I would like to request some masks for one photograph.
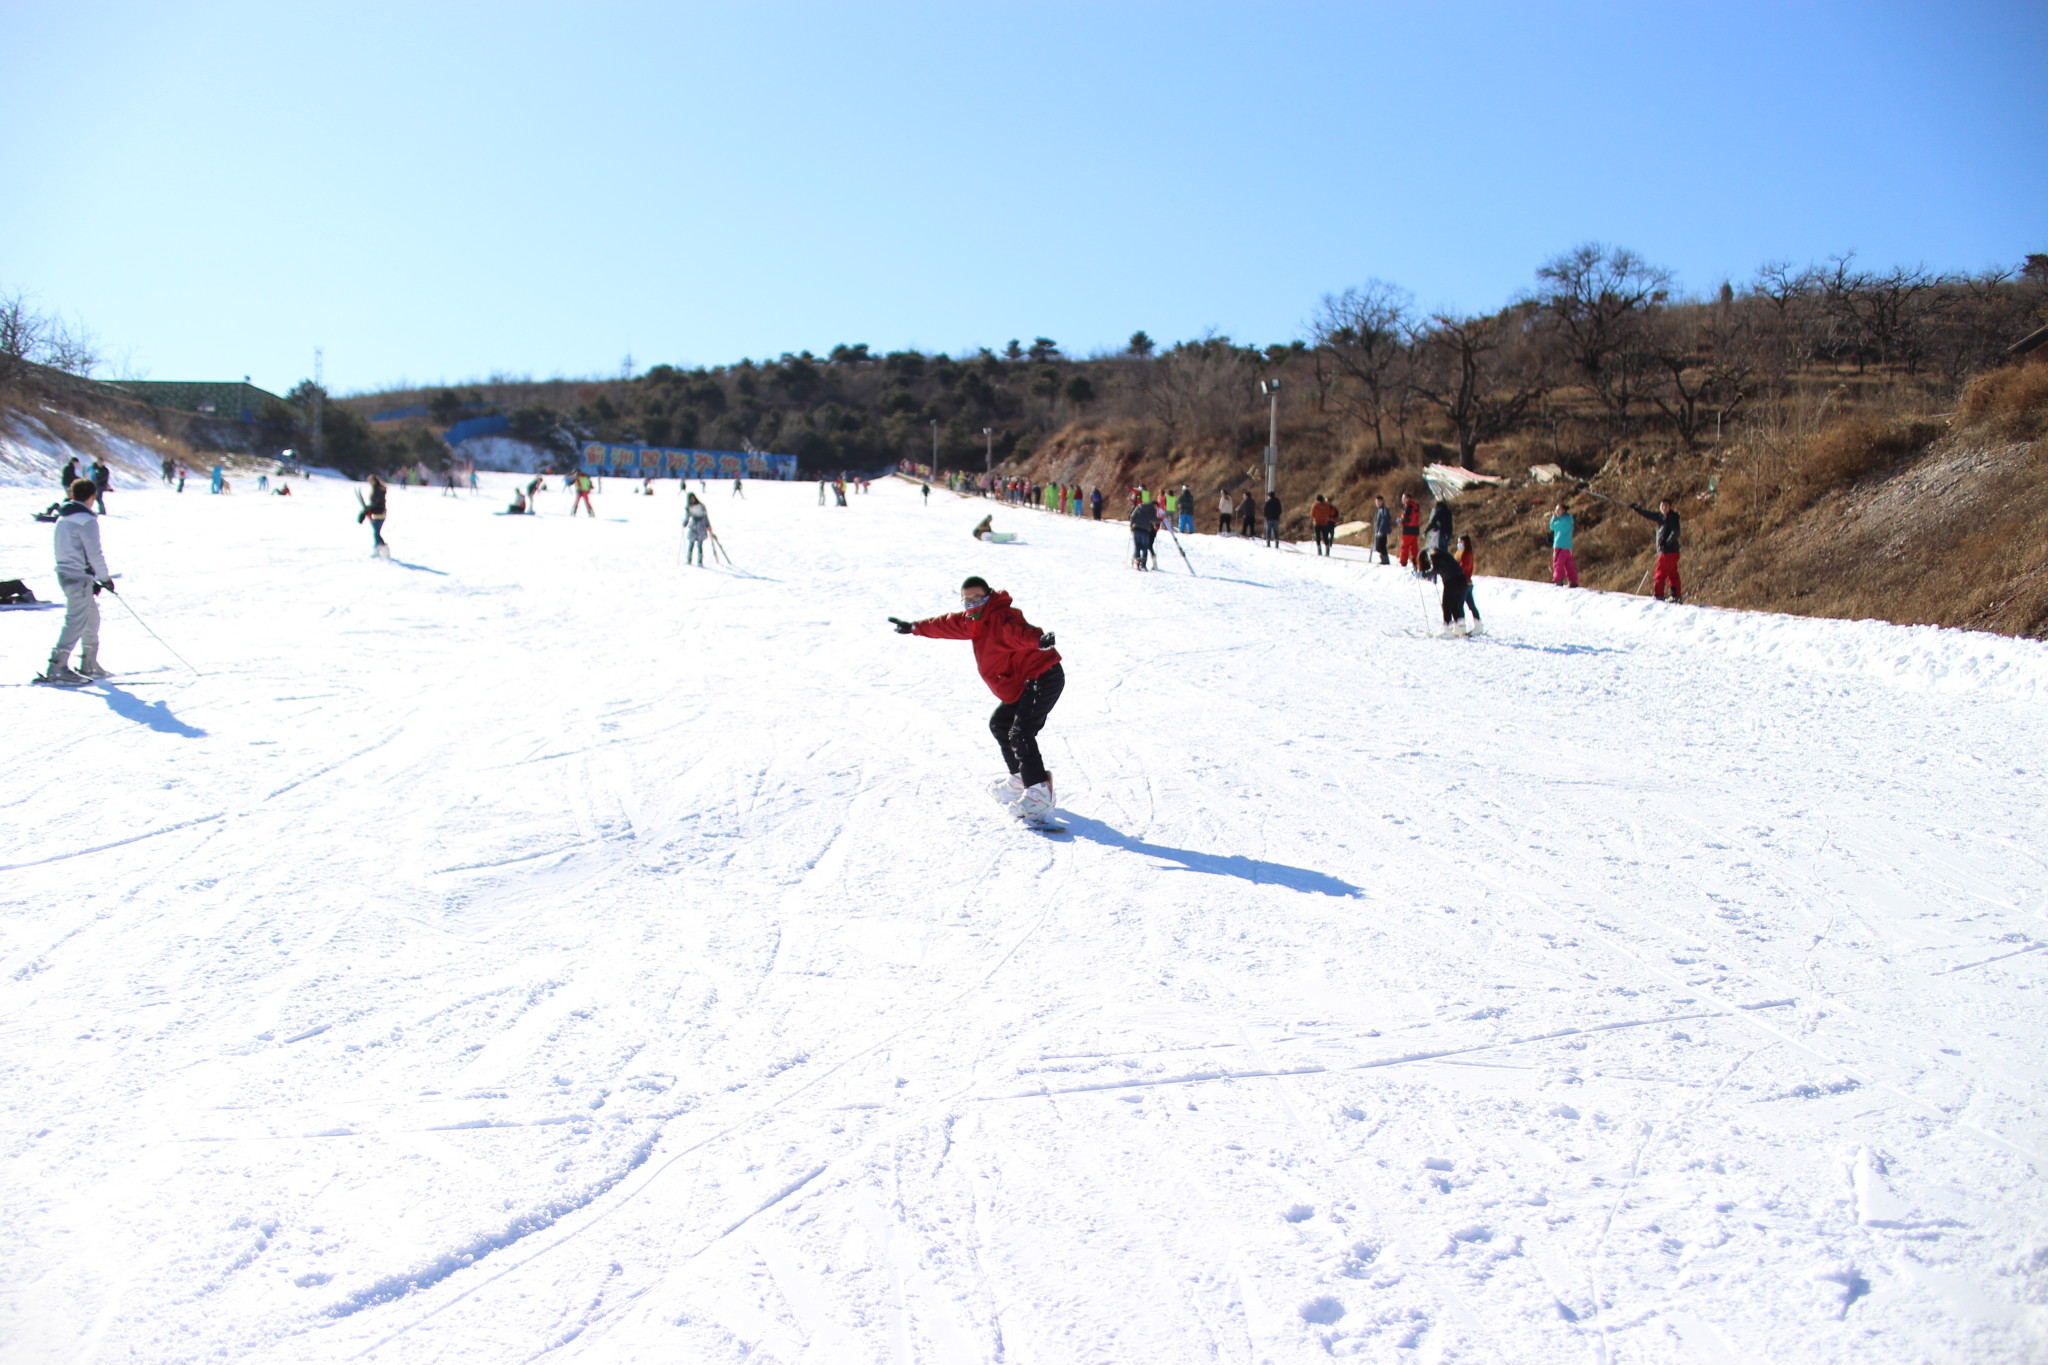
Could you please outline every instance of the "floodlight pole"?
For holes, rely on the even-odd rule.
[[[1265,453],[1265,478],[1266,492],[1270,497],[1277,489],[1277,405],[1281,382],[1278,378],[1260,381],[1260,391],[1270,397],[1269,440]]]
[[[939,460],[939,424],[938,419],[930,419],[932,430],[932,458],[931,465],[934,477],[936,477]]]
[[[993,463],[992,454],[992,439],[993,433],[992,428],[984,428],[983,432],[986,444],[985,459],[985,474],[992,474]]]

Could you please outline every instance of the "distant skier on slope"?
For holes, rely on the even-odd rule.
[[[383,480],[374,472],[369,477],[370,491],[368,500],[362,501],[358,519],[359,524],[367,519],[373,530],[373,557],[390,559],[390,551],[382,536],[382,529],[387,516],[387,489]]]
[[[1311,525],[1317,554],[1327,556],[1333,552],[1335,530],[1339,517],[1339,512],[1336,506],[1329,501],[1319,492],[1313,501],[1310,512]]]
[[[1056,804],[1051,776],[1045,765],[1036,739],[1065,686],[1062,663],[1052,633],[1039,630],[1014,608],[1009,593],[992,591],[984,579],[973,575],[961,584],[962,611],[914,622],[888,617],[897,632],[939,639],[971,640],[978,672],[1000,702],[988,721],[1010,775],[991,786],[991,794],[1020,820],[1033,825],[1048,822]]]
[[[574,475],[575,498],[572,502],[571,513],[572,519],[579,507],[585,509],[594,520],[595,516],[594,506],[591,501],[591,493],[594,486],[593,481],[587,473],[579,471]]]
[[[1130,516],[1130,524],[1132,531],[1135,568],[1147,570],[1157,555],[1153,549],[1160,522],[1160,515],[1157,505],[1148,498],[1134,508]]]
[[[1417,560],[1420,550],[1419,535],[1421,516],[1419,505],[1411,495],[1403,493],[1401,497],[1401,508],[1399,521],[1400,535],[1398,554],[1398,564],[1405,568]]]
[[[99,612],[95,598],[101,590],[114,590],[113,576],[108,568],[101,545],[98,522],[90,506],[97,491],[91,479],[75,479],[68,489],[70,499],[61,506],[54,530],[55,567],[67,609],[60,635],[43,675],[34,681],[74,687],[110,674],[98,664]],[[75,672],[69,665],[72,649],[82,644],[81,666]]]
[[[1447,498],[1437,497],[1423,531],[1430,537],[1429,549],[1440,553],[1449,551],[1453,543],[1453,514]]]
[[[1372,552],[1377,554],[1381,565],[1389,564],[1388,540],[1393,528],[1393,518],[1383,496],[1376,495],[1372,527],[1373,533]]]
[[[1262,510],[1265,526],[1265,542],[1269,547],[1278,548],[1280,543],[1280,523],[1283,510],[1277,491],[1267,493]]]
[[[1464,603],[1472,618],[1475,631],[1483,627],[1483,619],[1477,607],[1472,585],[1474,574],[1475,559],[1473,543],[1469,535],[1459,535],[1458,540],[1457,562],[1466,579]]]
[[[1418,551],[1417,574],[1438,581],[1441,587],[1441,609],[1446,635],[1470,633],[1465,620],[1465,605],[1469,579],[1457,560],[1446,551]]]
[[[1668,585],[1673,603],[1682,603],[1682,587],[1679,571],[1680,537],[1680,519],[1670,498],[1659,500],[1658,510],[1654,512],[1633,503],[1628,504],[1631,509],[1657,525],[1655,545],[1657,551],[1653,592],[1657,600],[1662,600]]]
[[[706,506],[694,492],[687,495],[685,518],[688,540],[688,552],[685,562],[704,567],[704,547],[712,532]]]
[[[1578,588],[1580,583],[1573,547],[1575,519],[1560,502],[1555,507],[1549,523],[1552,540],[1552,573],[1554,585]]]

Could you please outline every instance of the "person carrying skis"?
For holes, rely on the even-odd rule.
[[[1310,515],[1313,535],[1317,554],[1326,556],[1332,554],[1335,529],[1339,517],[1338,509],[1319,492],[1311,506]]]
[[[373,530],[373,557],[390,558],[389,548],[382,538],[382,530],[387,514],[387,491],[385,483],[377,474],[371,472],[369,476],[370,492],[368,499],[364,501],[358,518],[359,525],[367,518]]]
[[[1436,580],[1441,586],[1441,609],[1446,635],[1471,633],[1465,621],[1465,607],[1470,581],[1456,559],[1444,550],[1418,551],[1416,572],[1420,576]]]
[[[1420,548],[1419,535],[1421,516],[1419,505],[1411,495],[1403,493],[1401,497],[1400,526],[1400,539],[1398,557],[1399,565],[1405,567],[1418,560]]]
[[[1578,588],[1580,584],[1573,548],[1575,519],[1560,502],[1555,506],[1549,522],[1553,548],[1552,563],[1553,585]]]
[[[1653,592],[1656,599],[1662,601],[1668,585],[1672,602],[1682,604],[1682,589],[1679,570],[1680,536],[1680,519],[1670,498],[1659,500],[1658,510],[1654,512],[1633,503],[1628,504],[1631,509],[1657,525],[1655,540],[1656,556]]]
[[[1135,567],[1141,570],[1148,570],[1148,561],[1156,558],[1153,548],[1160,522],[1160,515],[1157,505],[1147,497],[1134,508],[1130,517],[1133,538]]]
[[[695,492],[687,495],[685,517],[688,540],[688,552],[685,563],[695,563],[700,567],[704,567],[704,547],[712,532],[708,516],[708,509]]]
[[[100,615],[95,597],[101,590],[114,591],[113,577],[105,561],[96,517],[90,506],[97,490],[90,479],[76,479],[68,488],[69,500],[61,506],[54,530],[55,568],[66,603],[66,613],[60,636],[39,683],[76,686],[110,674],[99,665],[98,656]],[[68,664],[74,647],[83,644],[79,670],[74,671]]]
[[[594,506],[591,501],[591,494],[594,484],[588,473],[578,470],[573,477],[576,494],[572,502],[571,517],[575,515],[579,506],[588,511],[591,517],[595,518]]]
[[[1389,564],[1388,540],[1393,528],[1393,518],[1383,496],[1376,495],[1372,528],[1373,532],[1372,551],[1377,554],[1381,565]]]
[[[1052,634],[1034,627],[1013,605],[1008,592],[994,592],[983,578],[971,575],[961,584],[962,611],[914,622],[888,617],[896,632],[938,639],[971,640],[977,669],[1000,703],[988,721],[1010,775],[990,786],[991,794],[1021,821],[1039,824],[1050,818],[1056,803],[1051,774],[1047,771],[1036,739],[1065,686],[1062,662]]]
[[[1278,548],[1280,541],[1280,524],[1283,508],[1276,491],[1268,491],[1262,510],[1265,524],[1265,542],[1269,547]]]
[[[1474,548],[1470,535],[1459,535],[1457,561],[1466,578],[1464,605],[1471,615],[1475,630],[1483,627],[1483,619],[1476,605],[1472,584],[1474,573]]]

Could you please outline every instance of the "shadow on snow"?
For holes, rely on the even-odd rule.
[[[1198,873],[1234,877],[1259,885],[1275,885],[1305,892],[1344,897],[1362,897],[1363,889],[1335,877],[1306,869],[1235,855],[1224,855],[1180,849],[1147,842],[1125,834],[1097,820],[1062,812],[1059,816],[1074,836],[1110,847],[1179,864],[1180,869]]]
[[[180,720],[171,713],[165,701],[147,702],[117,686],[102,682],[99,688],[111,710],[123,718],[145,725],[158,732],[188,738],[204,737],[207,732]]]

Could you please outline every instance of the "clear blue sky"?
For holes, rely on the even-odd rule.
[[[318,344],[335,390],[509,373],[616,374],[621,362],[715,363],[848,342],[954,351],[1047,334],[1074,352],[1117,346],[1139,327],[1166,341],[1216,330],[1258,344],[1297,336],[1320,295],[1375,275],[1407,285],[1425,306],[1490,309],[1527,284],[1541,259],[1588,238],[1631,246],[1702,291],[1774,257],[1804,262],[1852,248],[1869,262],[1973,270],[2048,249],[2048,3],[1196,4],[892,4],[556,5],[8,3],[0,43],[0,286],[84,320],[111,355],[159,380],[240,376],[280,390],[308,373]]]

